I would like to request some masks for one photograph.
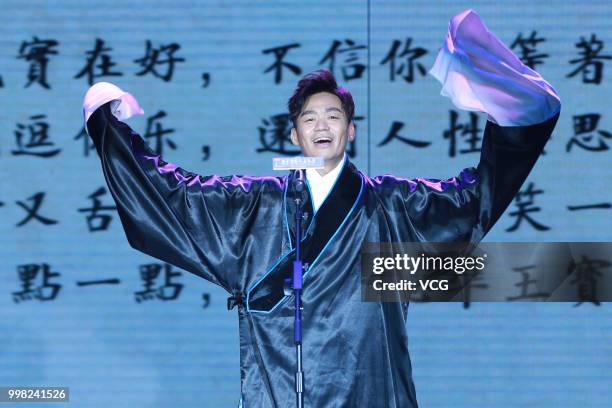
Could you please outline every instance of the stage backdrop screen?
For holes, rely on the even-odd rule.
[[[98,81],[112,82],[136,97],[145,113],[127,121],[165,160],[202,175],[271,174],[272,158],[299,152],[290,142],[286,102],[302,74],[328,67],[355,98],[357,137],[348,147],[349,157],[361,171],[372,176],[390,173],[403,177],[448,178],[477,163],[486,115],[457,110],[440,92],[440,85],[428,72],[445,38],[450,17],[467,8],[474,8],[488,26],[527,64],[542,74],[557,89],[563,103],[560,119],[541,159],[515,199],[487,237],[488,242],[610,241],[612,237],[612,111],[608,100],[612,92],[612,6],[609,2],[527,1],[247,1],[25,1],[3,0],[0,15],[0,280],[0,386],[70,386],[70,404],[80,407],[236,407],[240,397],[239,348],[236,310],[226,311],[227,293],[204,280],[130,248],[102,173],[98,156],[83,128],[82,99],[89,86]],[[411,304],[408,331],[417,397],[423,407],[605,407],[612,398],[612,315],[609,303],[511,303]]]

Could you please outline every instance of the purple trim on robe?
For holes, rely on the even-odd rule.
[[[159,174],[165,174],[172,173],[175,179],[180,183],[185,182],[189,187],[198,183],[201,188],[208,187],[212,187],[221,184],[224,188],[233,187],[239,187],[246,193],[250,192],[254,183],[263,184],[267,182],[276,186],[279,190],[283,190],[286,182],[286,177],[260,176],[238,176],[232,175],[228,182],[226,177],[215,175],[204,177],[197,174],[186,171],[175,164],[164,162],[159,156],[142,155],[144,159],[153,161]],[[166,163],[160,166],[160,161]],[[187,177],[183,172],[190,174]]]
[[[460,191],[478,182],[478,176],[475,169],[471,168],[466,168],[460,173],[458,177],[454,177],[442,180],[436,179],[429,179],[418,177],[414,179],[401,178],[390,174],[371,178],[365,177],[367,183],[373,186],[376,185],[382,185],[389,182],[395,185],[403,183],[407,183],[409,187],[409,192],[412,193],[417,189],[418,184],[421,184],[429,188],[439,192],[444,192],[450,188],[454,188]]]

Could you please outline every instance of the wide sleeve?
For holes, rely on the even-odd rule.
[[[525,126],[542,123],[560,112],[560,99],[551,85],[537,72],[527,66],[498,38],[488,29],[478,15],[472,10],[466,10],[451,18],[447,36],[429,73],[442,84],[441,94],[451,99],[454,105],[460,109],[487,113],[489,120],[501,126]]]
[[[479,242],[492,227],[509,205],[534,166],[554,128],[559,115],[540,124],[521,127],[502,127],[489,121],[484,132],[480,160],[476,168],[465,168],[458,176],[444,180],[436,180],[419,178],[401,183],[400,190],[405,207],[406,221],[411,227],[410,235],[418,241],[437,242]]]
[[[454,17],[451,21],[447,38],[430,72],[443,84],[442,95],[449,97],[458,108],[485,112],[489,116],[484,132],[479,163],[476,167],[464,169],[458,176],[444,180],[417,178],[411,180],[385,176],[374,179],[380,189],[395,192],[387,195],[389,202],[387,206],[403,216],[403,226],[399,227],[398,235],[402,240],[428,242],[479,242],[507,208],[534,166],[552,132],[559,117],[560,101],[554,89],[536,72],[523,65],[485,26],[473,11],[467,10]]]
[[[274,205],[282,202],[283,179],[270,177],[209,176],[203,177],[166,162],[149,148],[141,136],[115,117],[112,110],[121,106],[122,101],[118,99],[103,104],[90,113],[86,126],[99,155],[103,172],[110,191],[115,201],[119,215],[129,243],[133,248],[195,274],[223,287],[230,293],[244,286],[245,261],[244,254],[250,246],[256,245],[252,241],[252,230],[268,223],[272,213],[278,212]]]

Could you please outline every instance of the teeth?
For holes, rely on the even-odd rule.
[[[315,139],[314,142],[317,143],[327,142],[331,142],[331,139],[329,138],[318,138],[320,139]]]

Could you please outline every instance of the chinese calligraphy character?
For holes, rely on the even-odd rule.
[[[152,138],[155,139],[155,146],[153,149],[157,154],[162,155],[163,153],[163,142],[165,142],[171,149],[175,150],[178,146],[170,139],[165,137],[162,141],[163,136],[174,132],[175,130],[171,128],[168,129],[164,128],[160,120],[167,116],[164,110],[156,112],[156,114],[148,118],[147,119],[147,125],[146,130],[144,136],[145,140]]]
[[[538,43],[546,42],[546,38],[537,38],[537,31],[532,31],[528,38],[523,38],[522,33],[519,34],[510,47],[513,50],[518,49],[516,51],[523,63],[534,70],[536,65],[543,64],[544,57],[545,59],[550,55],[542,53],[538,54],[537,47]]]
[[[357,155],[357,146],[356,139],[355,137],[352,141],[348,142],[346,148],[346,152],[349,158],[355,158]],[[358,122],[362,122],[365,118],[364,116],[356,115],[353,119],[353,123],[354,125],[356,130],[357,130]]]
[[[115,285],[120,284],[120,280],[116,278],[110,278],[112,279],[108,279],[89,281],[77,281],[77,286],[81,287],[84,286],[105,285]]]
[[[88,84],[92,85],[96,79],[105,76],[122,76],[123,74],[119,72],[113,72],[109,69],[117,64],[111,61],[111,57],[107,53],[113,50],[109,47],[105,47],[103,39],[96,38],[96,42],[93,50],[87,51],[85,55],[88,55],[87,61],[85,67],[73,78],[77,79],[87,75]]]
[[[210,74],[205,72],[205,73],[202,74],[202,82],[203,80],[202,88],[206,88],[209,86],[211,78]]]
[[[50,266],[45,263],[40,264],[29,264],[19,265],[17,269],[18,276],[21,283],[21,291],[12,293],[13,301],[17,303],[24,301],[36,299],[40,301],[45,301],[54,300],[58,294],[62,286],[56,283],[50,283],[51,278],[59,277],[60,273],[50,271]],[[32,288],[37,277],[42,277],[42,285]]]
[[[82,126],[80,132],[72,139],[75,140],[83,140],[83,153],[85,157],[88,157],[90,151],[95,149],[95,147],[91,139],[87,134],[85,127],[86,126]]]
[[[539,223],[528,214],[538,212],[542,209],[534,205],[534,197],[545,192],[542,190],[534,190],[534,183],[530,182],[528,185],[526,190],[519,191],[515,197],[515,204],[519,208],[515,211],[508,214],[516,219],[515,223],[510,227],[505,230],[508,232],[512,232],[518,229],[524,219],[534,228],[539,231],[549,230],[549,227]]]
[[[300,154],[300,150],[292,145],[290,137],[291,124],[288,114],[284,113],[271,116],[267,119],[262,119],[263,126],[258,127],[260,143],[262,147],[256,149],[257,153],[266,152],[272,152],[287,155],[296,155]]]
[[[472,289],[485,289],[489,287],[489,285],[485,283],[481,282],[483,277],[481,272],[477,270],[470,270],[472,271],[467,271],[460,276],[461,281],[461,285],[463,289],[463,308],[468,309],[471,303],[471,299]]]
[[[405,144],[407,144],[417,148],[422,148],[426,147],[432,143],[430,142],[422,141],[409,139],[409,138],[399,135],[400,130],[405,126],[403,122],[394,121],[388,134],[386,138],[376,146],[381,147],[389,143],[394,139],[396,139]]]
[[[203,293],[202,296],[203,304],[202,308],[205,309],[209,307],[210,303],[210,294],[208,293]]]
[[[570,211],[589,210],[590,209],[611,209],[612,207],[612,203],[595,203],[597,204],[592,204],[576,206],[567,206],[567,209]]]
[[[443,133],[444,139],[449,139],[449,157],[455,157],[457,150],[457,138],[458,136],[462,137],[463,142],[467,144],[468,148],[458,151],[462,154],[471,153],[476,153],[480,152],[480,143],[481,139],[480,135],[481,131],[478,126],[478,115],[472,112],[469,113],[470,121],[464,124],[458,124],[457,122],[459,115],[456,111],[452,110],[450,112],[450,128]]]
[[[528,266],[513,268],[513,271],[521,274],[521,281],[513,285],[520,288],[520,294],[516,296],[509,297],[505,298],[510,301],[515,300],[543,300],[547,299],[550,295],[550,293],[540,292],[537,291],[529,293],[529,286],[537,283],[537,280],[530,278],[529,270],[536,268],[536,265],[530,265]]]
[[[574,45],[581,50],[580,53],[581,58],[574,59],[569,61],[572,64],[580,64],[576,69],[566,76],[566,77],[570,78],[582,72],[582,82],[587,83],[600,84],[603,76],[603,60],[607,60],[612,59],[612,56],[608,55],[598,55],[604,46],[603,42],[597,38],[595,34],[591,34],[590,40],[588,42],[583,36],[580,41]]]
[[[16,204],[23,208],[28,214],[25,218],[15,225],[19,227],[24,225],[32,219],[35,219],[45,225],[52,225],[57,223],[58,221],[41,216],[37,213],[42,203],[45,193],[40,191],[27,199],[33,202],[33,207],[29,208],[26,204],[20,201],[16,201]]]
[[[601,115],[592,113],[591,114],[575,115],[573,118],[574,135],[566,145],[566,152],[569,152],[574,144],[588,151],[595,152],[607,151],[609,147],[605,139],[612,139],[612,133],[602,130],[598,130],[597,133],[599,136],[597,139],[593,133],[597,128]]]
[[[203,145],[202,148],[202,152],[203,156],[202,161],[207,161],[210,157],[210,150],[211,150],[209,145]]]
[[[570,284],[578,284],[578,296],[579,302],[573,306],[576,307],[587,301],[591,302],[598,306],[600,305],[597,295],[597,278],[603,276],[601,269],[606,269],[611,266],[610,262],[604,260],[590,259],[583,255],[582,256],[582,260],[578,262],[572,260],[569,265],[567,271],[568,275],[576,274],[574,280],[570,281]]]
[[[343,47],[342,42],[338,40],[334,40],[329,50],[319,62],[319,65],[329,62],[329,70],[335,74],[336,54],[341,55],[345,58],[342,67],[342,74],[345,81],[361,78],[367,66],[359,62],[359,51],[366,49],[367,47],[363,45],[357,45],[353,40],[345,39],[344,42],[345,46]]]
[[[35,115],[30,117],[33,123],[26,125],[17,122],[15,133],[16,143],[19,149],[11,151],[14,156],[23,155],[28,155],[46,158],[57,155],[62,149],[44,150],[48,146],[53,146],[52,142],[48,141],[48,134],[49,124],[45,121],[46,115]],[[28,141],[24,143],[25,133],[27,129]]]
[[[300,47],[300,43],[295,43],[286,45],[267,49],[262,51],[263,54],[268,54],[272,53],[275,58],[275,62],[267,68],[264,72],[264,74],[274,70],[274,80],[275,84],[281,83],[282,79],[282,71],[284,66],[291,71],[294,75],[300,75],[302,71],[300,67],[294,64],[285,62],[283,60],[289,49],[294,48]]]
[[[349,158],[353,158],[357,156],[357,148],[356,139],[351,140],[353,141],[348,142],[346,148],[346,152]]]
[[[185,285],[178,283],[173,283],[171,278],[181,276],[181,272],[172,272],[172,265],[166,263],[162,264],[154,264],[146,264],[140,266],[140,276],[143,282],[144,290],[140,291],[134,293],[136,302],[140,303],[144,300],[152,300],[156,298],[164,301],[177,299]],[[154,288],[155,282],[162,270],[163,265],[164,271],[164,285]]]
[[[106,189],[103,187],[99,187],[95,192],[88,196],[93,202],[92,208],[82,208],[78,209],[78,212],[90,213],[87,217],[87,224],[90,232],[101,231],[107,230],[109,225],[112,220],[112,216],[108,214],[99,214],[100,211],[109,211],[116,210],[116,206],[106,205],[108,206],[102,206],[99,197],[106,194]]]
[[[142,58],[134,60],[134,62],[138,63],[144,68],[135,75],[142,76],[150,72],[156,77],[161,79],[166,82],[171,81],[173,75],[175,64],[179,62],[184,62],[185,58],[178,58],[174,56],[174,53],[180,49],[180,45],[176,43],[172,43],[168,45],[163,45],[158,48],[153,48],[150,40],[146,40],[146,47],[145,56]],[[163,73],[161,68],[157,69],[160,67],[165,67],[165,71]]]
[[[389,64],[390,81],[395,81],[395,76],[399,75],[408,83],[412,83],[415,78],[415,69],[423,76],[425,76],[427,72],[426,67],[417,60],[427,54],[427,50],[420,47],[411,48],[412,42],[412,38],[407,38],[404,43],[403,49],[399,52],[401,44],[400,40],[394,40],[388,53],[379,65]],[[396,66],[398,60],[403,58],[405,58],[405,62],[400,63]]]
[[[28,83],[23,87],[28,87],[35,82],[39,84],[44,88],[49,89],[50,87],[47,81],[46,75],[47,65],[49,61],[49,55],[57,55],[58,51],[54,49],[59,43],[55,40],[41,40],[34,36],[33,41],[29,42],[23,41],[20,48],[17,58],[19,59],[23,59],[30,63],[28,74]]]

